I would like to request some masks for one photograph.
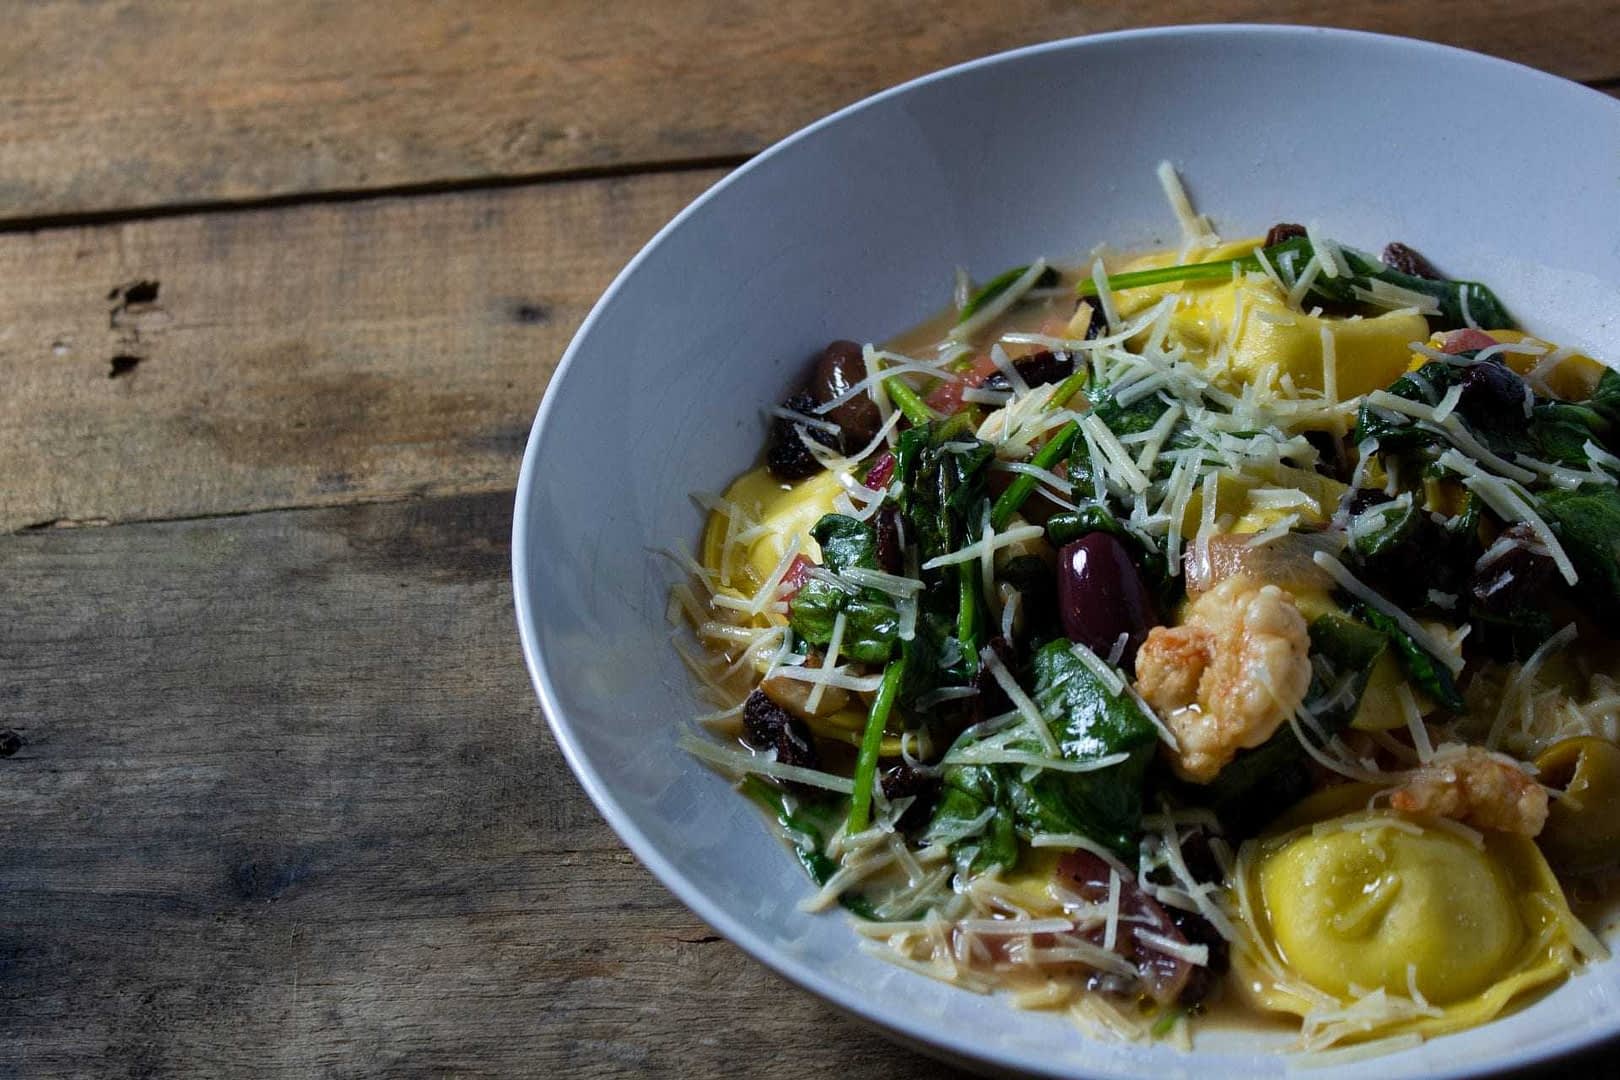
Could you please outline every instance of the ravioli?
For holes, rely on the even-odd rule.
[[[757,537],[732,549],[726,567],[721,567],[722,552],[726,550],[730,517],[722,508],[711,513],[706,524],[702,544],[702,564],[709,569],[722,572],[726,584],[750,594],[767,579],[795,536],[800,540],[800,551],[813,560],[819,559],[819,546],[809,533],[819,519],[834,511],[834,500],[842,489],[834,472],[825,472],[790,486],[772,477],[767,469],[759,468],[740,476],[725,492],[724,501],[738,508],[749,521],[738,523],[739,532],[758,524]]]
[[[1568,926],[1574,917],[1552,872],[1532,840],[1503,833],[1485,833],[1478,847],[1469,835],[1428,820],[1365,808],[1378,789],[1365,785],[1349,785],[1318,793],[1290,813],[1274,832],[1245,844],[1239,856],[1237,890],[1249,940],[1234,955],[1242,988],[1262,1008],[1322,1019],[1355,1010],[1357,1030],[1340,1041],[1416,1033],[1427,1036],[1481,1024],[1526,993],[1556,983],[1577,966]]]
[[[1251,274],[1226,282],[1140,288],[1121,295],[1121,314],[1132,314],[1150,307],[1173,289],[1184,296],[1169,320],[1168,339],[1183,346],[1193,360],[1214,360],[1224,339],[1231,344],[1218,377],[1233,385],[1257,383],[1273,386],[1285,377],[1296,390],[1331,391],[1331,396],[1341,401],[1386,385],[1407,370],[1411,342],[1429,338],[1427,319],[1415,313],[1390,312],[1370,317],[1344,318],[1312,315],[1290,307],[1285,293],[1271,279]],[[1207,252],[1205,261],[1220,261],[1251,254],[1261,243],[1256,239],[1229,244]],[[1174,252],[1137,259],[1119,268],[1123,273],[1175,263]],[[1331,341],[1334,360],[1330,370],[1325,360],[1324,341]]]

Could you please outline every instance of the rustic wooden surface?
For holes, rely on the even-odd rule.
[[[0,755],[0,838],[0,1076],[943,1076],[945,1071],[793,989],[715,937],[629,857],[583,797],[542,725],[517,653],[507,577],[511,487],[534,405],[570,333],[613,273],[655,228],[738,161],[819,114],[925,70],[1024,42],[1133,25],[1266,18],[1388,30],[1479,48],[1613,90],[1620,86],[1620,8],[1609,2],[1170,3],[753,3],[349,4],[318,0],[154,5],[76,0],[8,8],[0,70]]]

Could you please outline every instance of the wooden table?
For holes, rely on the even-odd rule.
[[[629,856],[582,795],[545,729],[520,662],[509,595],[508,539],[515,472],[535,405],[569,336],[611,276],[662,222],[753,152],[829,110],[932,68],[1028,42],[1146,23],[1270,17],[1420,35],[1499,54],[1613,91],[1620,86],[1620,8],[1607,0],[1326,4],[1242,0],[970,3],[848,2],[261,3],[143,4],[77,0],[9,6],[0,58],[0,698],[0,1069],[9,1075],[252,1076],[941,1076],[945,1071],[785,984],[707,930]]]

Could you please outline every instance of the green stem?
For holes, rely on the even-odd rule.
[[[854,834],[865,830],[869,826],[872,791],[884,732],[904,675],[905,662],[903,656],[889,662],[884,671],[882,681],[872,703],[863,736],[853,776],[853,786],[847,828],[847,834]]]
[[[972,671],[976,667],[978,630],[977,632],[978,593],[977,566],[975,562],[957,563],[959,602],[957,636]]]
[[[1044,406],[1044,411],[1054,411],[1065,406],[1074,395],[1084,388],[1090,374],[1083,363],[1079,369],[1059,383],[1057,387]]]
[[[911,387],[895,376],[884,379],[884,386],[895,405],[914,426],[921,426],[940,418]]]
[[[1018,474],[1010,485],[996,501],[992,509],[991,521],[994,529],[1001,530],[1038,486],[1036,478],[1027,474]],[[1069,454],[1073,442],[1080,430],[1077,421],[1070,421],[1036,453],[1030,464],[1041,469],[1051,469]]]
[[[1185,264],[1130,272],[1108,277],[1109,289],[1113,292],[1173,282],[1199,280],[1227,280],[1231,278],[1234,268],[1259,271],[1261,267],[1257,257],[1251,255],[1235,259],[1208,263]],[[1076,292],[1079,297],[1094,297],[1099,294],[1095,278],[1087,277],[1077,284]]]

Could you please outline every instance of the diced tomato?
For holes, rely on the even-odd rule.
[[[1452,331],[1442,340],[1441,351],[1454,355],[1464,352],[1480,350],[1498,344],[1497,340],[1486,332],[1470,328],[1465,328]]]
[[[790,601],[797,593],[809,576],[809,572],[816,564],[804,555],[796,555],[783,577],[781,585],[778,590],[781,597]]]
[[[892,478],[895,462],[895,458],[889,451],[885,450],[875,458],[863,482],[866,487],[875,491],[880,491],[885,489]]]
[[[940,415],[950,416],[962,408],[962,391],[967,388],[979,386],[998,369],[987,354],[976,357],[970,369],[960,373],[962,379],[943,382],[925,397],[925,402]]]

